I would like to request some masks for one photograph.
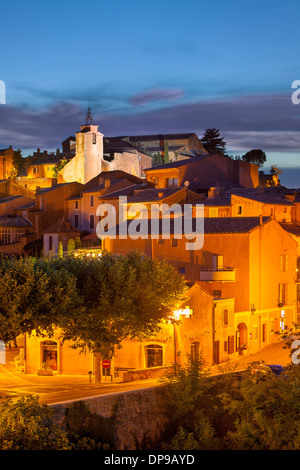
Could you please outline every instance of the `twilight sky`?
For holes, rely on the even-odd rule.
[[[0,79],[6,83],[6,104],[0,104],[0,149],[9,146],[21,148],[24,157],[38,147],[50,151],[60,147],[63,140],[78,131],[83,124],[89,96],[95,123],[105,136],[179,132],[196,132],[201,138],[206,128],[217,127],[227,143],[227,150],[234,155],[242,155],[252,148],[262,148],[268,156],[266,171],[274,163],[284,170],[280,182],[289,187],[300,187],[300,106],[292,103],[292,82],[300,79],[298,43],[299,19],[299,0],[185,0],[154,0],[150,2],[115,0],[61,1],[11,0],[1,5]]]

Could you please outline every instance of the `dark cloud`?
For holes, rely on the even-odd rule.
[[[148,90],[142,93],[138,94],[134,96],[130,99],[130,103],[135,106],[139,106],[145,104],[157,101],[175,100],[183,97],[184,93],[182,89],[169,89],[153,88],[155,89]]]
[[[136,108],[116,107],[117,111],[94,112],[94,122],[99,125],[99,129],[107,136],[132,134],[131,135],[175,132],[195,132],[201,137],[206,128],[217,127],[226,140],[228,149],[242,149],[261,148],[267,151],[298,151],[300,147],[300,106],[293,105],[289,94],[260,95],[244,96],[223,99],[205,100],[170,106],[142,112]],[[16,107],[5,105],[0,105],[0,146],[12,145],[22,149],[38,147],[52,149],[59,147],[64,139],[78,131],[84,120],[86,105],[78,103],[61,102],[43,109],[33,109],[27,106]],[[131,98],[137,103],[148,98],[144,94]],[[149,100],[156,96],[153,92],[152,97],[148,95]]]

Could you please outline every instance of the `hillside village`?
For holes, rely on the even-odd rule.
[[[257,165],[216,153],[208,153],[195,133],[105,137],[99,130],[88,112],[84,126],[73,136],[69,136],[53,154],[39,149],[25,160],[22,173],[15,174],[13,170],[13,147],[0,150],[0,253],[11,256],[99,256],[104,248],[116,254],[125,254],[132,250],[138,250],[155,259],[165,260],[184,276],[189,286],[188,300],[177,312],[178,326],[166,323],[158,335],[144,341],[126,340],[113,359],[108,374],[113,380],[132,380],[159,375],[163,368],[173,363],[184,363],[188,354],[195,358],[200,352],[207,365],[217,364],[259,351],[263,347],[278,341],[278,333],[295,322],[300,311],[300,296],[298,290],[298,270],[300,227],[300,190],[282,187],[279,183],[273,186],[264,186]],[[100,220],[97,211],[100,204],[111,204],[119,217],[119,200],[126,197],[127,205],[139,212],[141,205],[149,210],[155,203],[179,207],[190,204],[195,218],[197,205],[204,207],[204,244],[199,250],[186,251],[185,240],[176,237],[174,217],[169,238],[164,238],[161,227],[157,238],[125,239],[117,235],[114,239],[100,239],[97,234],[97,225]],[[84,374],[93,369],[93,355],[88,353],[81,355],[67,344],[60,344],[59,337],[46,339],[31,335],[26,338],[26,371],[35,374],[50,352],[55,358],[53,373],[69,375]],[[158,154],[163,164],[152,165]]]

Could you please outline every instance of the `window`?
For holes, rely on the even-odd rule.
[[[222,291],[220,290],[213,290],[213,297],[216,298],[221,298],[222,296]]]
[[[166,187],[177,187],[178,185],[178,179],[176,178],[167,178],[166,181]]]
[[[185,274],[185,267],[179,267],[179,273],[183,275]]]
[[[74,218],[74,227],[77,228],[79,227],[79,216],[76,214]]]
[[[266,342],[267,340],[267,325],[265,322],[262,326],[262,342]]]
[[[228,341],[224,341],[224,352],[227,352],[228,350]]]
[[[228,311],[228,309],[223,309],[223,325],[226,326],[228,325],[229,316]]]
[[[275,331],[275,320],[273,319],[271,320],[270,321],[270,333],[274,333]]]
[[[234,353],[234,335],[228,337],[228,354],[230,354]]]
[[[45,341],[41,343],[42,351],[42,363],[44,364],[51,369],[55,371],[57,371],[57,343],[53,341]]]
[[[146,366],[147,368],[152,367],[158,367],[163,365],[163,350],[162,346],[154,344],[151,344],[145,347],[146,357]]]
[[[243,206],[242,205],[238,205],[237,208],[237,215],[242,215],[243,213]]]
[[[286,254],[284,255],[280,255],[280,271],[282,272],[286,272],[287,270],[287,256]]]
[[[49,251],[51,251],[53,247],[53,238],[50,234],[49,239]]]
[[[96,133],[93,133],[93,139],[92,143],[95,144],[96,144],[97,137]]]
[[[91,195],[90,198],[90,206],[93,207],[94,205],[94,195]]]
[[[94,215],[90,215],[90,222],[89,226],[90,224],[90,229],[94,229],[95,227]]]
[[[287,304],[287,283],[280,283],[279,286],[279,297],[278,302],[283,305]]]
[[[164,239],[160,238],[161,239],[157,239],[157,244],[164,244]]]
[[[79,206],[79,202],[77,201],[75,201],[75,210],[78,210]]]
[[[259,326],[255,325],[253,327],[253,340],[258,340],[258,327]]]
[[[171,245],[172,243],[172,247],[177,247],[178,245],[178,240],[173,238],[172,237]]]

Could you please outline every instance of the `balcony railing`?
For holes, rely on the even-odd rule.
[[[215,281],[224,282],[235,282],[235,269],[233,268],[224,267],[219,269],[216,269],[204,267],[200,269],[200,281],[217,282]]]

